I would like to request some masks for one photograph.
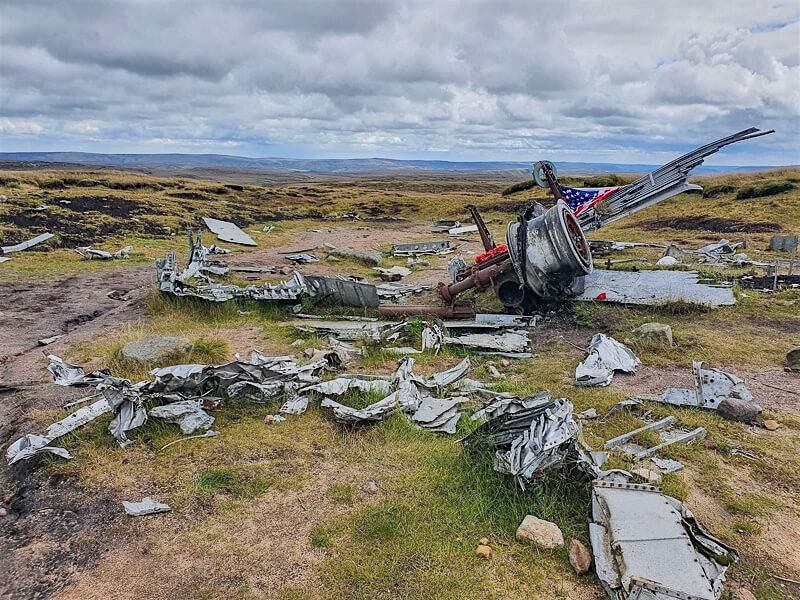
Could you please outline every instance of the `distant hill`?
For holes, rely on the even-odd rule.
[[[215,168],[278,172],[291,172],[326,175],[439,172],[477,173],[481,172],[530,171],[531,161],[495,161],[465,162],[430,160],[399,160],[382,158],[340,159],[254,158],[214,154],[110,154],[75,152],[0,152],[0,162],[43,163],[54,163],[143,170],[165,170],[176,171]],[[610,163],[571,162],[558,162],[557,166],[560,172],[566,174],[615,173],[645,173],[651,171],[661,165]],[[749,172],[774,168],[766,166],[712,166],[702,165],[695,169],[696,173],[716,173]]]

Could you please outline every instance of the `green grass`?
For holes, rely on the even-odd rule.
[[[328,498],[335,503],[340,504],[352,504],[355,498],[356,494],[354,486],[350,484],[340,483],[334,483],[329,486],[327,493]]]
[[[204,471],[197,477],[197,490],[201,493],[215,492],[226,494],[238,499],[252,499],[262,495],[271,487],[274,481],[271,477],[266,476],[256,468],[247,469],[243,468],[223,467]]]

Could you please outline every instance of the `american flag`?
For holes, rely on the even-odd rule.
[[[586,189],[565,187],[560,185],[560,188],[565,198],[568,205],[575,215],[579,215],[583,211],[593,207],[620,189],[620,187],[604,188],[590,188]]]

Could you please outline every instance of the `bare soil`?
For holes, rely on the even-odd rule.
[[[745,222],[733,219],[709,217],[687,216],[683,217],[661,218],[631,224],[627,227],[649,230],[659,230],[667,228],[682,230],[701,231],[710,231],[720,233],[761,233],[781,231],[782,227],[776,223],[754,222]]]

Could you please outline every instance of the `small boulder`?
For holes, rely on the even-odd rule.
[[[151,335],[129,343],[125,344],[121,351],[122,357],[128,360],[144,364],[150,363],[176,355],[189,350],[192,346],[187,341],[181,338],[170,336]]]
[[[571,539],[569,554],[569,560],[578,575],[588,572],[593,560],[591,551],[577,539]]]
[[[475,550],[475,555],[486,560],[490,559],[492,556],[492,551],[491,547],[485,544],[479,544]]]
[[[552,549],[560,547],[564,545],[563,535],[558,526],[551,522],[539,519],[531,515],[526,515],[516,531],[516,539],[521,542],[531,542],[545,549]]]
[[[674,266],[679,264],[679,260],[672,256],[663,256],[655,262],[656,266]]]
[[[641,339],[658,346],[671,347],[673,344],[673,334],[671,326],[655,322],[649,322],[641,325],[632,331]]]
[[[379,493],[379,487],[376,481],[372,480],[369,480],[362,485],[362,490],[366,493],[372,495]]]
[[[787,354],[787,359],[788,369],[792,371],[800,372],[800,346],[791,350]]]
[[[774,431],[778,429],[780,427],[780,423],[775,420],[769,419],[763,422],[763,424],[764,428],[770,431]]]
[[[0,507],[0,517],[4,517],[7,516],[7,510],[4,508]]]
[[[730,396],[721,402],[717,408],[717,412],[726,419],[736,421],[749,423],[755,421],[758,415],[761,411],[761,407],[755,403],[732,396]]]

